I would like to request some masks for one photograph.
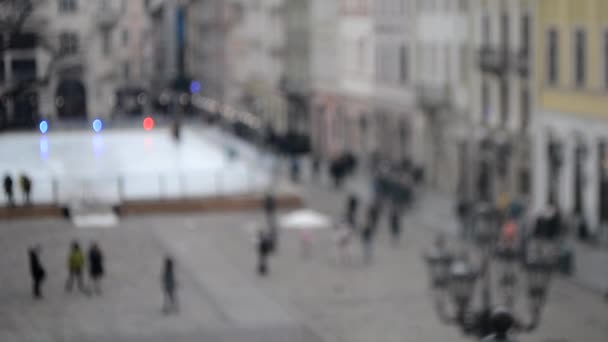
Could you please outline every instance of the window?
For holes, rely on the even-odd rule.
[[[603,64],[604,70],[603,68],[604,78],[603,76],[604,85],[605,89],[608,89],[608,30],[606,30],[603,35],[603,54],[602,58]]]
[[[508,84],[507,82],[503,80],[500,84],[500,94],[501,116],[501,124],[505,126],[508,122],[509,118],[509,110],[510,112],[509,103],[509,89]]]
[[[489,45],[490,41],[490,21],[488,13],[484,13],[482,19],[482,24],[481,22],[482,28],[482,44],[485,45]]]
[[[463,82],[467,82],[468,80],[469,67],[468,50],[468,46],[464,45],[460,47],[460,54],[461,54],[460,58],[461,66],[459,71],[460,73],[460,80]]]
[[[78,8],[77,7],[77,0],[58,0],[58,2],[59,12],[63,13],[67,13],[76,12]]]
[[[555,86],[557,85],[559,80],[558,67],[559,60],[558,57],[558,31],[555,29],[550,29],[547,33],[547,44],[546,53],[547,63],[546,80],[548,85]]]
[[[525,132],[528,128],[530,120],[531,108],[531,102],[529,89],[523,87],[521,95],[521,121],[520,126],[522,132]]]
[[[490,96],[487,82],[484,80],[482,81],[481,90],[481,120],[482,124],[487,124],[489,120],[489,115],[490,111],[489,106],[489,96]]]
[[[123,46],[127,46],[129,39],[129,31],[126,29],[122,31],[122,40]]]
[[[102,36],[102,52],[104,56],[108,56],[111,52],[111,35],[110,31],[103,31]]]
[[[126,81],[130,80],[130,64],[128,62],[124,62],[123,65],[123,74],[124,78]]]
[[[37,70],[36,65],[36,61],[32,59],[27,59],[25,60],[12,60],[11,65],[12,73],[14,81],[21,82],[34,80],[36,77],[36,72]]]
[[[70,32],[65,32],[60,34],[60,51],[61,55],[70,55],[78,53],[79,48],[78,43],[78,37],[76,33]]]
[[[584,87],[586,80],[586,65],[585,61],[586,57],[586,38],[585,31],[581,29],[577,29],[574,33],[574,79],[576,87]]]
[[[521,21],[521,49],[527,56],[531,56],[531,29],[530,31],[531,23],[531,19],[529,14],[523,14]]]
[[[509,28],[510,30],[509,21],[509,17],[507,13],[503,13],[501,17],[501,22],[502,44],[505,51],[508,51],[510,36]]]
[[[408,73],[408,54],[407,47],[405,46],[401,46],[400,51],[400,83],[405,85],[408,81],[409,74]]]

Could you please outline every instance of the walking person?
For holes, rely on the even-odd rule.
[[[311,162],[311,174],[313,179],[318,179],[320,171],[320,158],[317,154],[313,154]]]
[[[363,254],[363,260],[365,264],[370,264],[372,260],[373,255],[372,247],[375,228],[368,222],[365,226],[361,231],[361,238]]]
[[[340,222],[335,228],[336,257],[336,264],[345,264],[350,263],[352,257],[351,246],[351,242],[353,235],[354,228],[350,227],[349,222]]]
[[[176,278],[174,261],[172,257],[166,256],[164,262],[163,269],[161,277],[161,283],[164,295],[163,310],[163,314],[177,313],[179,309],[178,305],[177,290],[178,285]]]
[[[396,204],[392,207],[389,219],[390,230],[393,244],[396,245],[399,243],[401,232],[401,218],[400,211],[397,204],[396,206]]]
[[[74,240],[71,245],[71,248],[68,254],[67,264],[68,268],[68,278],[66,282],[66,291],[71,292],[73,287],[73,283],[76,282],[80,291],[85,294],[89,294],[85,286],[83,276],[83,269],[85,265],[85,259],[82,251],[78,242]]]
[[[97,242],[93,242],[90,247],[88,254],[89,275],[91,280],[92,286],[92,292],[99,295],[101,294],[101,279],[104,274],[104,257],[102,252]]]
[[[30,178],[24,173],[22,173],[19,178],[21,190],[23,195],[24,200],[24,204],[29,205],[31,204],[31,196],[32,182]]]
[[[46,273],[44,268],[40,261],[40,246],[36,246],[32,247],[28,250],[29,260],[30,273],[32,278],[32,294],[35,299],[42,299],[42,284],[46,276]]]
[[[13,181],[12,177],[8,174],[7,175],[6,173],[3,181],[3,185],[6,198],[9,206],[14,206],[13,185]]]
[[[272,249],[271,244],[271,238],[269,233],[261,229],[258,231],[257,242],[258,264],[257,271],[260,276],[265,276],[268,272],[268,257]]]
[[[356,226],[356,215],[358,207],[358,199],[356,195],[354,194],[350,194],[347,201],[346,216],[346,220],[352,229]]]

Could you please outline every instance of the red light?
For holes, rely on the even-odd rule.
[[[146,117],[143,121],[143,128],[148,131],[152,130],[154,127],[154,120],[150,117]]]

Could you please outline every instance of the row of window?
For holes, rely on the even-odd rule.
[[[575,87],[582,88],[587,87],[588,77],[588,51],[587,34],[585,30],[581,28],[575,28],[572,34],[573,42],[571,47],[573,64],[573,82]],[[548,86],[559,86],[561,76],[560,74],[560,41],[559,37],[560,33],[556,28],[550,28],[546,34],[546,65],[545,80]],[[601,61],[603,69],[603,87],[608,90],[608,30],[599,36],[601,40],[600,45]]]
[[[58,0],[57,6],[59,13],[73,13],[79,11],[79,4],[78,0]],[[109,9],[111,0],[94,0],[100,3],[100,9]],[[121,0],[120,7],[123,12],[126,8],[126,0]]]
[[[405,85],[409,80],[409,71],[408,67],[409,59],[407,45],[379,45],[376,50],[376,76],[378,81],[385,83],[396,85]]]
[[[519,112],[521,116],[519,121],[521,130],[525,131],[528,127],[530,122],[532,106],[531,100],[530,91],[527,87],[522,87],[521,89],[519,105],[520,105]],[[506,125],[509,119],[510,107],[510,93],[508,84],[504,82],[498,83],[499,91],[499,102],[498,106],[501,125]],[[490,102],[490,89],[489,84],[486,80],[482,80],[481,87],[481,118],[482,124],[488,124],[489,122],[492,109]]]
[[[73,32],[64,32],[59,35],[59,47],[60,55],[64,56],[69,55],[77,54],[80,48],[79,43],[79,38],[77,33]],[[111,31],[103,31],[101,38],[101,50],[104,56],[108,56],[111,52],[112,40]],[[129,31],[125,29],[126,30],[121,31],[121,37],[122,45],[125,46],[129,43]]]
[[[516,26],[520,26],[520,45],[523,51],[530,52],[531,46],[531,18],[528,13],[524,13],[520,18]],[[510,29],[511,18],[508,14],[504,13],[500,17],[500,45],[505,48],[509,47],[511,42]],[[482,45],[490,45],[491,40],[492,28],[489,15],[487,14],[482,16],[481,30],[482,38]]]

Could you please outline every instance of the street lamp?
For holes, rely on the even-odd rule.
[[[493,241],[486,236],[482,248],[482,261],[480,267],[474,267],[466,255],[455,257],[445,247],[445,242],[442,237],[437,241],[429,253],[424,256],[429,270],[437,314],[442,322],[458,326],[464,334],[479,338],[484,338],[491,335],[497,340],[507,340],[507,332],[529,332],[534,330],[539,324],[543,306],[546,302],[548,290],[555,265],[555,255],[543,254],[542,245],[537,246],[536,252],[528,255],[519,274],[516,267],[509,268],[500,281],[500,286],[512,291],[519,275],[525,277],[527,288],[525,292],[529,312],[530,320],[525,322],[516,317],[520,316],[512,312],[515,293],[510,291],[505,296],[506,307],[498,306],[493,303],[492,261]],[[505,260],[516,261],[519,254],[518,250],[498,252],[498,256]],[[475,291],[480,291],[481,299],[479,308],[473,307]],[[452,309],[447,309],[450,302]]]

